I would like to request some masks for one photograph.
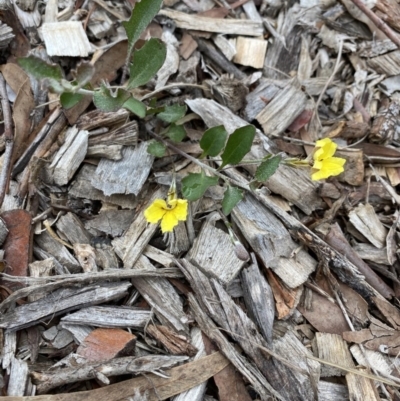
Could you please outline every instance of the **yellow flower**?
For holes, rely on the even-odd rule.
[[[337,144],[335,144],[330,138],[325,138],[316,142],[316,149],[314,152],[313,157],[314,161],[313,165],[313,169],[318,171],[313,173],[311,177],[313,181],[325,179],[329,177],[338,175],[344,171],[344,165],[346,161],[345,159],[333,156],[337,148]]]
[[[179,221],[185,221],[187,217],[187,211],[188,205],[187,200],[173,198],[172,200],[169,195],[167,202],[162,199],[157,199],[144,211],[144,215],[148,223],[158,223],[161,219],[161,227],[162,233],[171,232],[173,231],[174,227],[178,225]]]

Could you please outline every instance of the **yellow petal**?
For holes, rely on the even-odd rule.
[[[166,202],[162,199],[157,199],[144,211],[144,215],[148,223],[156,223],[163,218],[163,217],[167,211],[168,208]]]
[[[320,171],[315,172],[311,175],[312,180],[320,180],[325,179],[329,177],[338,175],[344,171],[344,165],[346,160],[342,158],[331,157],[321,161],[315,161],[313,168]]]
[[[173,212],[176,218],[181,221],[185,221],[187,217],[187,214],[188,204],[187,200],[179,199],[178,199],[175,207],[173,210]]]
[[[316,141],[316,148],[317,148],[314,153],[313,158],[315,160],[323,160],[325,159],[333,156],[337,148],[337,144],[332,141],[332,140],[328,138],[324,138],[324,139]]]
[[[161,223],[161,227],[162,233],[168,232],[172,232],[174,227],[178,224],[178,218],[174,215],[174,210],[170,210],[165,213],[165,214],[162,219]]]

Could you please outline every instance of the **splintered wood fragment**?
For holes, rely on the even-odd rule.
[[[272,332],[275,313],[275,306],[274,299],[271,288],[264,276],[262,275],[258,266],[256,259],[253,254],[252,261],[253,263],[247,268],[243,268],[241,275],[245,302],[250,315],[257,323],[266,341],[270,344],[272,341]]]
[[[353,249],[361,259],[368,260],[379,264],[390,265],[388,259],[387,248],[382,248],[380,249],[370,244],[364,243],[356,243],[352,245]]]
[[[318,401],[349,401],[349,393],[346,385],[338,384],[320,380],[318,383]]]
[[[380,74],[384,74],[388,76],[400,75],[400,50],[396,50],[389,53],[375,57],[366,59],[367,66],[375,71]]]
[[[95,173],[91,181],[92,185],[103,192],[107,196],[115,194],[132,194],[137,195],[141,190],[148,176],[153,163],[154,157],[147,152],[147,142],[141,142],[136,148],[130,147],[126,147],[123,152],[123,158],[117,161],[102,159],[98,165]]]
[[[92,229],[97,230],[104,234],[109,235],[113,237],[117,237],[122,235],[122,233],[128,229],[136,213],[131,210],[105,210],[103,213],[101,210],[100,214],[89,220],[85,221],[85,228],[89,230]]]
[[[91,180],[94,175],[96,170],[95,166],[84,164],[76,176],[69,190],[69,194],[74,197],[100,201],[117,205],[129,209],[134,209],[136,205],[136,198],[134,195],[118,194],[114,194],[110,196],[106,196],[101,190],[97,189],[91,184]]]
[[[7,390],[7,396],[24,396],[27,388],[29,377],[29,370],[27,362],[13,356],[12,359],[9,380]]]
[[[141,357],[123,357],[115,358],[109,361],[100,363],[96,362],[86,363],[81,366],[65,368],[61,368],[53,371],[45,372],[32,372],[33,383],[37,386],[37,390],[39,394],[45,393],[54,388],[63,385],[92,379],[97,377],[96,374],[99,373],[107,377],[111,377],[130,374],[135,374],[146,373],[163,369],[169,368],[188,359],[188,356],[174,356],[152,355]]]
[[[275,96],[272,100],[256,117],[257,121],[262,125],[265,135],[274,136],[279,136],[295,119],[305,108],[307,103],[307,98],[305,94],[294,85],[288,84],[282,91]]]
[[[19,306],[15,309],[2,315],[0,319],[0,328],[6,328],[10,330],[17,330],[37,324],[39,320],[53,317],[71,310],[78,309],[82,306],[107,302],[124,297],[128,294],[127,290],[132,284],[126,281],[117,283],[99,283],[94,285],[90,285],[79,290],[76,288],[70,288],[60,289],[32,303]]]
[[[62,322],[80,325],[89,325],[97,327],[136,328],[135,329],[143,328],[147,323],[151,317],[152,312],[150,310],[136,307],[118,306],[91,306],[93,307],[84,308],[76,312],[69,314],[61,319]]]
[[[311,273],[315,270],[317,263],[309,254],[305,249],[299,249],[299,245],[294,242],[286,228],[276,216],[265,208],[251,195],[246,195],[244,199],[240,202],[232,212],[233,219],[248,242],[263,263],[265,267],[273,270],[289,288],[295,288],[304,283],[308,278]]]
[[[346,376],[346,380],[349,392],[349,396],[350,400],[355,401],[379,401],[381,400],[376,389],[372,380],[362,376],[352,373],[348,373]]]
[[[144,255],[150,259],[155,261],[166,267],[173,266],[174,262],[174,258],[173,255],[154,247],[151,245],[147,245],[143,252]]]
[[[207,380],[227,366],[230,362],[221,354],[217,352],[210,355],[174,368],[166,369],[162,377],[150,373],[143,376],[128,380],[104,387],[89,391],[81,391],[73,393],[74,401],[97,401],[101,400],[116,401],[124,399],[134,399],[134,397],[148,401],[155,401],[166,400],[173,396],[190,389]],[[35,401],[71,401],[71,393],[47,395],[36,396]],[[26,398],[18,397],[0,397],[0,401],[27,401]]]
[[[166,350],[170,353],[174,355],[184,355],[193,356],[197,354],[197,349],[192,345],[191,345],[186,336],[180,335],[166,326],[156,325],[149,324],[146,328],[146,332],[152,336],[156,340],[163,345]]]
[[[80,344],[83,342],[86,337],[90,334],[93,329],[91,326],[85,325],[79,325],[62,322],[61,322],[59,326],[70,332],[74,338],[75,343]]]
[[[245,262],[239,259],[235,253],[235,247],[228,234],[217,228],[211,222],[206,221],[201,230],[188,254],[188,258],[196,262],[199,267],[206,275],[218,278],[222,283],[227,284],[233,280],[239,273]]]
[[[113,112],[105,112],[97,109],[86,113],[80,116],[76,123],[77,127],[82,130],[86,130],[90,131],[99,128],[116,126],[120,125],[124,122],[129,118],[129,112],[125,109],[122,108],[117,111]],[[107,136],[110,134],[104,134]],[[90,143],[91,138],[90,137],[89,142]]]
[[[177,291],[167,279],[161,278],[144,278],[137,277],[133,282],[135,288],[137,289],[153,310],[160,322],[173,328],[178,331],[189,332],[188,326],[189,320],[183,309],[183,303]],[[158,270],[164,270],[155,268],[147,258],[142,255],[136,263],[133,269],[138,270],[144,269],[157,271]]]
[[[318,358],[325,360],[332,363],[343,367],[354,368],[355,366],[348,348],[347,344],[340,335],[334,334],[316,332],[315,345]],[[326,365],[322,364],[321,369],[321,377],[340,376],[344,374],[342,369],[335,368],[334,366]]]
[[[13,29],[7,25],[1,22],[0,23],[0,48],[2,49],[6,48],[13,38],[14,38]]]
[[[78,262],[71,254],[63,244],[56,240],[46,231],[45,231],[39,235],[35,235],[35,241],[37,245],[49,254],[53,256],[58,262],[65,266],[71,271],[76,271],[80,270],[80,266]]]
[[[249,66],[258,69],[262,68],[264,64],[265,56],[267,50],[267,46],[268,42],[265,40],[256,39],[239,36],[236,40],[236,54],[233,59],[234,62],[245,66]]]
[[[315,383],[318,382],[320,374],[320,363],[307,358],[307,355],[312,356],[311,352],[300,341],[293,330],[288,330],[285,335],[275,340],[273,344],[273,351],[294,365],[293,369],[284,365],[278,361],[275,361],[277,379],[279,376],[282,381],[281,385],[285,382],[298,389],[290,389],[285,392],[290,395],[285,399],[296,400],[310,400],[316,397],[316,392]],[[283,395],[285,391],[279,390]],[[275,388],[279,388],[277,385]]]
[[[0,245],[4,245],[3,244],[9,232],[6,225],[5,221],[1,218],[0,219]]]
[[[197,301],[193,294],[189,293],[189,302],[193,315],[201,330],[217,345],[220,350],[226,357],[249,382],[255,390],[260,394],[267,395],[271,394],[278,400],[283,401],[286,399],[273,389],[263,374],[240,353],[236,349],[227,339],[225,335],[220,331],[218,327],[210,317],[205,312]]]
[[[47,22],[42,25],[42,33],[48,56],[87,57],[91,50],[91,46],[81,22],[79,21],[59,21],[57,22]]]
[[[96,262],[96,257],[94,249],[91,245],[87,244],[83,244],[75,243],[73,246],[74,253],[77,259],[81,266],[84,273],[98,272],[98,268]]]
[[[389,358],[380,352],[373,351],[365,348],[364,346],[362,351],[359,345],[354,344],[350,347],[350,351],[353,357],[359,365],[363,366],[367,368],[372,367],[375,371],[379,373],[383,376],[387,376],[391,375],[392,371],[392,367]]]
[[[234,19],[230,19],[212,18],[201,16],[194,14],[188,14],[177,11],[164,9],[159,12],[159,14],[167,17],[173,19],[177,27],[183,29],[196,30],[226,34],[252,36],[261,36],[263,33],[263,26],[262,22],[257,21]]]
[[[61,234],[66,238],[67,238],[71,245],[73,245],[77,243],[82,244],[90,244],[90,234],[86,230],[81,221],[75,214],[69,212],[59,218],[56,224],[57,232]]]
[[[388,231],[383,225],[380,221],[372,205],[368,204],[361,204],[349,212],[349,217],[350,221],[357,230],[362,234],[374,245],[378,248],[383,248],[386,244],[386,238]]]
[[[123,356],[132,356],[135,354],[136,336],[124,330],[116,328],[97,328],[90,333],[79,346],[76,353],[85,358],[88,362],[104,361]]]
[[[29,268],[30,276],[33,277],[46,277],[50,276],[54,268],[54,259],[49,258],[42,261],[36,261],[32,263],[29,264]],[[43,294],[35,294],[37,295],[32,295],[28,296],[28,300],[29,302],[33,302],[43,297],[45,295]]]
[[[72,127],[67,132],[65,142],[61,147],[55,156],[49,168],[54,170],[53,176],[54,182],[58,185],[66,185],[80,166],[86,155],[88,143],[88,131],[80,130],[76,127]]]
[[[1,352],[1,364],[2,368],[6,370],[7,374],[8,372],[9,374],[12,361],[16,352],[17,347],[16,332],[12,332],[8,330],[7,330],[3,332],[3,348]]]
[[[215,44],[227,59],[231,61],[236,54],[237,50],[235,45],[233,41],[228,39],[223,35],[219,34],[221,35],[214,35],[213,40]]]

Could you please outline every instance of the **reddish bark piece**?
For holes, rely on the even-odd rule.
[[[294,121],[291,123],[287,129],[292,132],[296,132],[298,131],[307,124],[308,124],[311,119],[313,114],[313,110],[307,109],[305,109],[300,115],[296,117]]]
[[[31,222],[32,219],[30,213],[21,209],[4,212],[1,216],[5,223],[9,232],[6,238],[4,245],[5,257],[4,257],[6,267],[4,273],[15,276],[28,276],[28,265],[31,255],[31,231],[32,227]],[[6,286],[14,290],[22,287],[23,285],[19,283],[6,282]]]
[[[135,354],[135,349],[136,337],[126,331],[120,329],[100,328],[92,331],[84,340],[77,350],[77,353],[89,361],[105,361],[116,357],[131,356]]]
[[[213,376],[215,383],[218,388],[218,395],[220,401],[251,401],[251,398],[247,391],[242,377],[233,365],[231,363]],[[203,332],[203,340],[205,347],[206,352],[208,356],[209,355],[218,350],[218,349]]]

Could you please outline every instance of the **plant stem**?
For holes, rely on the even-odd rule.
[[[207,88],[204,86],[195,84],[181,83],[172,83],[174,84],[167,85],[145,95],[140,99],[138,100],[143,101],[152,97],[156,94],[165,90],[167,90],[175,88],[179,88],[188,87],[197,88],[205,90]]]

